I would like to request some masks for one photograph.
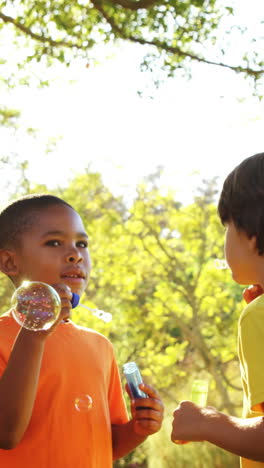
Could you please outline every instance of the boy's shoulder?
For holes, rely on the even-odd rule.
[[[242,313],[240,317],[240,323],[245,320],[247,320],[251,318],[253,313],[255,318],[258,316],[259,317],[264,320],[264,294],[262,294],[256,298],[248,304],[247,304]]]
[[[77,341],[82,339],[90,342],[102,347],[113,348],[111,341],[107,337],[93,329],[78,325],[72,322],[67,323],[69,324],[59,324],[57,328],[51,336],[57,337],[62,336],[69,338],[71,342],[71,340]],[[16,322],[9,311],[0,316],[0,345],[4,342],[9,342],[13,343],[13,341],[20,329],[20,325]]]
[[[13,345],[15,339],[20,329],[20,327],[11,315],[11,312],[7,312],[0,316],[0,349],[2,350],[4,349],[9,350]]]
[[[20,327],[17,323],[12,316],[11,311],[8,311],[6,312],[0,316],[0,330],[8,328],[16,330],[20,328]]]
[[[106,337],[106,336],[99,332],[93,329],[76,324],[73,322],[68,323],[70,324],[63,324],[59,325],[55,333],[64,333],[68,331],[71,336],[75,336],[77,340],[82,338],[87,339],[98,344],[104,345],[112,348],[113,346],[109,338]]]
[[[70,325],[72,329],[81,334],[88,334],[96,338],[109,341],[110,343],[110,341],[106,336],[99,332],[94,329],[84,326],[79,325],[73,322],[70,322]],[[62,326],[64,326],[63,324]],[[67,325],[66,326],[67,328]]]
[[[47,352],[53,353],[55,349],[64,349],[64,353],[74,349],[76,353],[80,353],[85,356],[87,353],[95,359],[104,359],[110,362],[114,359],[114,349],[112,344],[107,337],[93,329],[78,325],[71,321],[66,324],[61,323],[52,334],[48,338],[46,349]]]

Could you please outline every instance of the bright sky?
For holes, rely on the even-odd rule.
[[[44,183],[49,186],[63,185],[76,173],[80,173],[88,166],[102,174],[104,182],[117,194],[124,194],[127,198],[133,194],[136,184],[144,177],[155,171],[157,166],[164,166],[163,186],[175,188],[180,200],[189,201],[201,177],[219,176],[220,181],[244,158],[263,150],[264,103],[253,96],[253,90],[243,78],[229,71],[210,66],[198,65],[193,67],[192,80],[188,81],[179,77],[169,80],[156,91],[152,87],[149,76],[138,71],[143,52],[139,46],[126,45],[110,50],[114,57],[107,59],[99,53],[99,65],[87,68],[83,62],[76,62],[67,70],[62,65],[50,70],[53,81],[48,89],[18,88],[4,95],[2,101],[10,107],[21,109],[22,113],[21,123],[23,128],[33,127],[39,130],[35,139],[22,137],[2,137],[1,154],[11,151],[30,161],[29,174],[33,181]],[[59,137],[53,152],[45,154],[45,146],[48,139]],[[143,98],[137,95],[138,90],[143,91]],[[192,174],[198,171],[200,176]],[[2,192],[1,199],[6,198]]]

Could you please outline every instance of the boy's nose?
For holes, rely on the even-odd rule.
[[[67,262],[70,263],[78,263],[82,258],[78,250],[73,249],[72,251],[67,254]]]
[[[71,263],[75,263],[76,262],[76,258],[72,256],[70,256],[69,258],[68,256],[68,261]]]

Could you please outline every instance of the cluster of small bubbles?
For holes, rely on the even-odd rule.
[[[91,396],[87,394],[83,394],[75,398],[74,402],[74,406],[77,411],[83,413],[88,412],[92,409],[93,401]]]
[[[112,319],[112,314],[99,309],[96,309],[93,313],[93,315],[107,323],[111,321]]]
[[[55,322],[60,314],[61,306],[61,300],[56,290],[46,283],[25,281],[15,292],[12,297],[11,302],[12,312],[13,316],[18,323],[25,328],[36,331],[43,330],[48,330]]]
[[[107,323],[109,323],[112,319],[112,314],[99,309],[93,309],[83,304],[79,303],[79,307],[80,306],[90,311],[93,315]]]
[[[213,263],[215,268],[219,270],[225,269],[229,268],[227,263],[226,260],[222,259],[214,259]]]

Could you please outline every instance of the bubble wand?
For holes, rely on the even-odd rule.
[[[93,315],[107,323],[111,321],[112,319],[112,314],[99,309],[94,309],[87,306],[83,304],[79,303],[80,298],[78,294],[74,293],[71,294],[73,295],[72,298],[71,302],[72,304],[72,308],[74,308],[78,306],[82,307],[90,311]]]

